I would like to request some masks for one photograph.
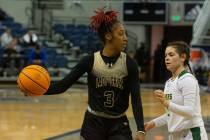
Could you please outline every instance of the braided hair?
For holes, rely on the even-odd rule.
[[[186,58],[184,62],[185,67],[187,65],[188,66],[191,73],[193,73],[189,63],[190,57],[190,46],[186,43],[182,41],[176,41],[168,43],[167,47],[168,46],[172,46],[176,49],[177,53],[181,56],[181,54],[186,54]]]
[[[105,34],[110,32],[112,31],[112,27],[117,23],[119,23],[118,18],[117,20],[117,16],[118,12],[112,10],[108,11],[105,12],[104,9],[106,8],[101,8],[103,9],[99,9],[94,12],[97,13],[93,16],[92,16],[90,20],[91,20],[91,29],[92,27],[93,31],[96,31],[99,37],[102,41],[104,44],[105,42]]]

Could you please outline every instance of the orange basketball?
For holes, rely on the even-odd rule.
[[[39,96],[44,94],[48,89],[50,85],[50,77],[48,71],[44,68],[38,65],[31,65],[26,67],[20,72],[20,73],[17,80],[18,85],[21,91],[22,91],[28,95],[29,96]]]

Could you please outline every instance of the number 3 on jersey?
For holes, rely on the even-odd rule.
[[[104,106],[107,107],[113,107],[114,105],[114,91],[105,91],[104,94],[105,99]]]

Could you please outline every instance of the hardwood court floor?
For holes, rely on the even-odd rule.
[[[73,88],[68,91],[64,94],[49,96],[33,97],[25,97],[21,95],[19,91],[15,88],[11,89],[2,89],[1,87],[0,92],[0,140],[40,140],[61,134],[78,129],[80,129],[82,122],[84,113],[86,109],[87,103],[87,92],[86,88]],[[145,118],[153,118],[158,116],[162,114],[164,110],[160,104],[153,97],[151,89],[142,89],[142,98]],[[203,112],[203,116],[210,116],[210,113],[207,108],[210,106],[210,94],[202,94],[201,99]],[[129,108],[127,112],[128,117],[131,121],[131,126],[134,131],[135,127],[131,108]],[[150,138],[146,139],[151,140],[158,131],[154,130],[156,131],[152,131]]]

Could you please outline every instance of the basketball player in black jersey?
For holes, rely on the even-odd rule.
[[[144,140],[145,135],[142,105],[140,94],[140,88],[137,64],[123,52],[128,42],[124,26],[117,20],[117,12],[113,11],[105,11],[101,9],[96,11],[96,15],[91,18],[91,25],[94,30],[97,31],[98,35],[102,41],[104,46],[102,50],[83,58],[64,79],[51,85],[49,89],[45,94],[46,95],[59,94],[65,92],[69,88],[86,72],[88,73],[88,105],[81,131],[81,140],[132,140],[132,135],[128,120],[125,114],[129,104],[129,96],[131,93],[133,112],[137,126],[137,131],[135,140]]]

